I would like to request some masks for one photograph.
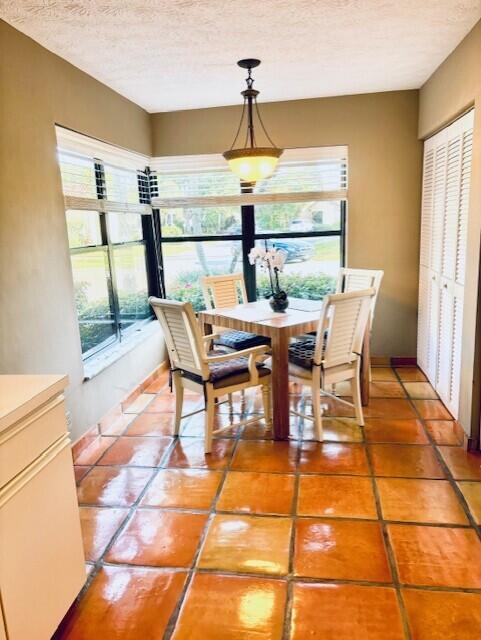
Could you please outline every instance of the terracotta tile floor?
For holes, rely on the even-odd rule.
[[[53,638],[59,640],[164,638],[178,640],[317,640],[478,640],[481,626],[481,455],[466,453],[459,444],[456,425],[419,369],[375,367],[365,429],[359,428],[344,405],[336,401],[328,402],[324,443],[315,443],[311,422],[292,416],[290,442],[274,442],[262,422],[224,431],[208,457],[203,453],[202,414],[184,420],[181,438],[172,438],[174,399],[161,379],[125,404],[123,414],[102,420],[102,435],[76,457],[75,466],[88,572],[86,585]],[[234,397],[235,420],[260,411],[259,397],[249,391],[244,399]],[[302,412],[311,405],[308,389],[292,386],[292,405]],[[228,405],[218,406],[217,425],[230,424]],[[200,397],[189,394],[187,412],[201,405]]]

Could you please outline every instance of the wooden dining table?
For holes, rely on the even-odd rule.
[[[273,312],[267,300],[260,300],[232,307],[212,309],[199,312],[199,320],[203,326],[204,335],[211,334],[213,326],[253,333],[270,338],[272,353],[272,389],[273,411],[273,429],[275,439],[284,440],[289,437],[289,400],[288,349],[290,338],[317,330],[323,301],[289,298],[289,306],[285,312]],[[364,342],[361,376],[361,392],[363,404],[367,404],[369,400],[369,337],[367,333]]]

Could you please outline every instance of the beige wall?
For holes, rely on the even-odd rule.
[[[434,132],[474,105],[476,109],[473,154],[470,211],[467,254],[463,332],[460,420],[465,430],[470,431],[472,417],[476,423],[479,418],[479,399],[472,399],[475,344],[476,314],[481,230],[481,20],[436,71],[420,90],[419,135],[423,138]],[[479,382],[479,362],[477,362],[475,379]],[[476,432],[479,426],[475,424]]]
[[[148,115],[143,110],[48,51],[0,21],[1,72],[0,241],[0,372],[68,372],[71,381],[68,400],[74,418],[74,437],[79,435],[164,357],[160,335],[156,335],[89,382],[84,382],[60,181],[55,152],[54,122],[132,150],[159,155],[174,155],[220,152],[229,146],[240,115],[239,107],[233,107]],[[348,144],[350,160],[348,239],[348,265],[386,270],[376,318],[373,349],[377,355],[415,356],[416,336],[421,150],[417,137],[418,91],[408,91],[263,104],[263,115],[273,138],[283,147],[299,147]]]
[[[416,342],[421,166],[421,146],[417,138],[418,108],[418,91],[403,91],[351,96],[303,100],[262,104],[262,115],[271,136],[278,145],[285,147],[303,147],[348,144],[349,153],[348,266],[385,269],[385,273],[374,329],[373,350],[376,355],[411,356],[416,355]],[[230,147],[240,116],[240,107],[228,107],[152,114],[153,155],[158,156],[218,153]]]
[[[88,383],[82,383],[83,371],[59,171],[57,166],[54,124],[58,123],[96,138],[147,154],[151,151],[149,115],[140,108],[0,21],[0,369],[0,373],[68,373],[70,380],[67,400],[73,416],[73,436],[77,437],[158,364],[164,355],[159,332]]]

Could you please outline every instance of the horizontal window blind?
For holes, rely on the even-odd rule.
[[[106,199],[115,202],[122,202],[130,204],[140,204],[138,182],[138,173],[143,173],[105,163],[104,166],[106,189]]]
[[[239,180],[226,166],[221,168],[204,169],[200,166],[197,171],[193,170],[184,171],[180,170],[154,171],[157,179],[159,193],[163,199],[173,199],[184,198],[186,199],[207,197],[215,193],[217,197],[239,195]]]
[[[149,182],[146,170],[149,159],[148,157],[129,152],[64,129],[56,126],[59,159],[66,210],[83,210],[87,211],[147,214],[151,214]]]
[[[57,127],[60,164],[66,209],[106,211],[145,214],[151,214],[150,197],[152,179],[156,183],[151,205],[157,209],[226,207],[233,206],[347,200],[348,179],[347,166],[347,146],[285,150],[274,175],[256,184],[252,193],[241,193],[238,179],[228,168],[222,156],[218,154],[179,157],[151,158],[128,152]],[[102,165],[105,192],[98,196],[98,162]],[[150,187],[145,168],[148,164],[152,168]]]
[[[320,159],[316,161],[289,163],[281,163],[274,175],[268,180],[263,181],[256,185],[255,193],[281,194],[311,192],[327,192],[347,190],[347,164],[346,159],[339,159]]]
[[[97,199],[97,192],[95,174],[95,167],[93,159],[69,152],[60,151],[58,155],[61,173],[63,189],[63,193],[72,197],[83,198]]]
[[[222,155],[175,157],[177,158],[153,158],[151,164],[157,178],[159,196],[152,199],[152,207],[163,209],[189,207],[237,206],[274,203],[286,203],[340,200],[346,200],[348,183],[347,166],[347,146],[301,149],[290,149],[285,151],[273,176],[256,184],[252,193],[241,193],[238,179],[227,167]]]

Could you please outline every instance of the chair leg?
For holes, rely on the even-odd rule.
[[[267,427],[271,427],[272,423],[271,398],[270,396],[271,394],[270,384],[262,384],[262,397],[263,403],[264,419]]]
[[[318,392],[316,394],[316,390],[312,389],[312,412],[314,415],[314,426],[316,434],[316,438],[321,442],[324,440],[324,436],[322,428],[322,416],[321,399]]]
[[[361,395],[360,376],[360,367],[358,362],[355,376],[351,380],[351,386],[353,401],[355,409],[356,420],[359,426],[364,426],[364,421],[362,403]]]
[[[212,450],[213,439],[214,421],[214,415],[215,407],[214,396],[212,392],[212,388],[210,385],[206,385],[206,397],[205,420],[205,424],[204,447],[205,453],[210,453]]]
[[[175,391],[175,407],[174,430],[174,435],[178,436],[180,429],[181,419],[182,413],[184,394],[184,388],[182,383],[181,374],[178,372],[173,372],[173,379]]]
[[[316,433],[316,437],[321,443],[324,439],[324,436],[322,428],[322,412],[323,410],[321,404],[321,376],[319,371],[319,367],[314,367],[314,372],[313,372],[311,388],[312,398],[312,412],[314,416],[314,428]]]
[[[229,409],[230,413],[233,413],[233,395],[231,392],[229,395],[228,393],[228,397]]]

